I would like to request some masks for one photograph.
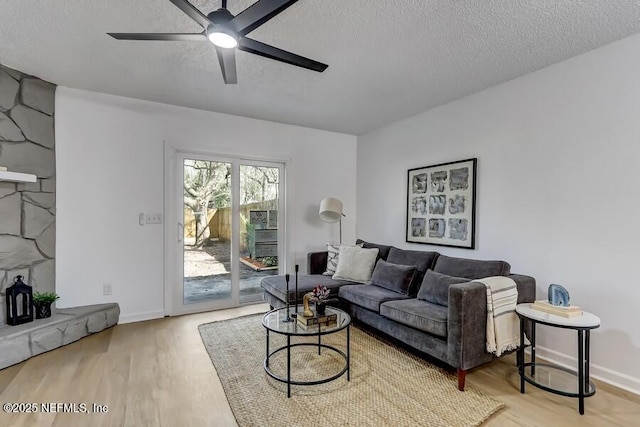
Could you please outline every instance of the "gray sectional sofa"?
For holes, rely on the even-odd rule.
[[[459,390],[464,390],[466,371],[492,360],[495,356],[485,351],[487,313],[486,286],[472,280],[493,276],[508,276],[516,282],[518,290],[518,303],[533,302],[535,298],[535,279],[529,276],[510,273],[510,265],[504,261],[487,261],[450,257],[431,251],[406,250],[357,240],[366,248],[378,248],[378,257],[370,284],[355,283],[347,280],[336,280],[322,274],[326,269],[327,252],[308,253],[308,274],[298,277],[298,300],[317,285],[326,286],[353,318],[382,332],[401,342],[444,362],[457,370]],[[284,307],[288,298],[291,305],[296,301],[293,275],[287,296],[284,276],[271,276],[263,279],[261,283],[264,299],[274,308]]]

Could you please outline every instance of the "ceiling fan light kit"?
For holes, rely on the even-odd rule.
[[[229,49],[234,48],[238,46],[238,41],[234,36],[222,31],[213,31],[208,34],[208,39],[215,45],[219,47]]]
[[[328,65],[301,56],[266,44],[250,38],[246,35],[277,15],[298,0],[259,0],[234,17],[226,8],[227,0],[222,0],[222,7],[206,15],[201,12],[186,0],[169,0],[204,29],[203,33],[106,33],[117,40],[140,40],[148,41],[152,40],[169,41],[199,41],[208,40],[214,44],[225,83],[230,84],[237,83],[235,52],[234,48],[250,53],[303,68],[319,72],[324,72]]]
[[[233,20],[233,16],[226,8],[226,0],[222,5],[223,7],[211,13],[207,16],[212,23],[206,27],[207,38],[215,45],[219,47],[228,49],[238,47],[238,38],[233,29],[229,28],[229,21]]]

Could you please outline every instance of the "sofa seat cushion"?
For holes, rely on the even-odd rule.
[[[469,279],[465,278],[451,276],[428,270],[425,275],[417,295],[417,299],[444,306],[448,306],[449,287],[454,284],[469,282]]]
[[[372,284],[404,295],[408,295],[415,276],[418,273],[414,265],[403,265],[391,263],[381,259],[377,261],[371,279]]]
[[[345,285],[339,288],[339,297],[349,302],[376,312],[378,314],[381,304],[387,301],[402,299],[408,299],[409,297],[387,289],[373,285],[361,285]]]
[[[506,276],[510,274],[510,264],[504,261],[491,260],[491,261],[460,258],[441,255],[437,258],[433,271],[451,276],[462,277],[472,279],[477,279],[494,276]]]
[[[437,252],[429,251],[420,251],[400,249],[393,246],[390,250],[386,260],[391,263],[405,265],[415,266],[418,272],[414,279],[414,280],[409,289],[409,294],[415,295],[422,281],[424,275],[428,269],[432,269],[439,254]]]
[[[328,276],[320,275],[300,275],[298,278],[298,301],[302,302],[303,295],[309,292],[318,285],[327,287],[330,291],[330,298],[337,296],[339,287],[346,284],[353,284],[353,282],[344,280],[335,280]],[[261,287],[267,292],[273,295],[282,301],[286,303],[286,280],[283,274],[278,276],[270,276],[264,277],[261,281]],[[295,286],[295,277],[290,275],[289,290],[289,302],[294,304]]]
[[[440,337],[447,337],[448,307],[443,306],[416,299],[399,300],[384,302],[380,307],[380,314],[385,317],[414,328]]]

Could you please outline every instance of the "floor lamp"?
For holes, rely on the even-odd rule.
[[[340,232],[340,245],[342,242],[342,229],[341,220],[344,215],[342,211],[343,205],[341,201],[337,199],[333,198],[326,198],[321,201],[320,205],[319,214],[321,220],[328,223],[334,223],[339,222]]]

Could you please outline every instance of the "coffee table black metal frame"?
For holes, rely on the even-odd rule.
[[[579,399],[579,414],[584,415],[584,399],[594,395],[596,391],[595,384],[589,380],[590,330],[600,327],[600,318],[590,313],[584,312],[581,317],[566,318],[554,315],[534,309],[531,303],[517,305],[516,312],[520,319],[520,342],[524,342],[525,321],[531,321],[531,338],[530,362],[525,363],[524,345],[519,347],[517,354],[517,361],[520,378],[520,392],[525,394],[525,381],[543,390],[560,395]],[[536,324],[566,329],[576,330],[578,337],[578,367],[577,372],[573,370],[551,364],[536,362]],[[536,367],[543,367],[551,371],[561,371],[577,377],[577,393],[558,389],[542,384],[535,379],[535,373]],[[530,375],[526,373],[526,367],[530,367]]]
[[[263,316],[262,323],[266,331],[266,356],[264,362],[265,372],[274,379],[287,384],[287,397],[291,397],[291,385],[317,385],[332,381],[347,373],[347,381],[350,381],[350,333],[351,317],[345,311],[332,307],[327,307],[326,312],[338,314],[337,323],[330,326],[316,325],[306,329],[298,325],[295,318],[290,322],[283,322],[287,317],[287,308],[283,308],[271,310]],[[319,356],[323,349],[335,352],[344,359],[345,365],[339,372],[329,377],[308,381],[292,380],[291,375],[291,349],[298,347],[317,347]],[[273,372],[269,365],[271,357],[282,351],[287,351],[287,374],[285,378]],[[322,336],[336,333],[346,329],[346,352],[331,345],[322,343]],[[287,344],[270,351],[270,332],[286,336]],[[317,336],[318,342],[302,342],[292,343],[292,337],[302,337]]]

